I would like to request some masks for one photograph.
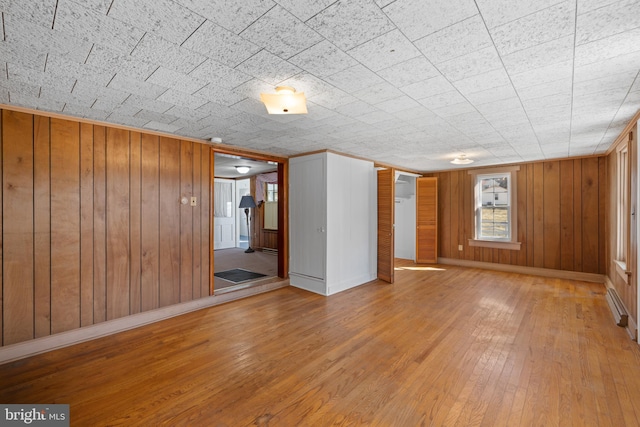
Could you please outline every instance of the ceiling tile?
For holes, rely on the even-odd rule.
[[[144,31],[117,19],[115,19],[102,13],[87,8],[80,4],[70,0],[59,0],[56,12],[55,29],[63,31],[88,42],[97,43],[106,46],[123,53],[129,53],[133,50],[144,34]]]
[[[632,30],[592,42],[576,46],[575,51],[575,66],[578,67],[593,63],[615,58],[619,56],[634,53],[640,51],[640,27]]]
[[[42,88],[39,96],[44,99],[48,99],[54,101],[58,101],[63,102],[66,104],[72,104],[78,107],[90,108],[96,100],[95,96],[84,94],[74,94],[70,92],[62,91],[46,86]]]
[[[524,87],[517,89],[518,96],[523,100],[533,99],[537,98],[550,96],[558,94],[564,94],[572,97],[573,87],[571,76],[566,78],[549,82],[539,82],[531,86]]]
[[[92,48],[91,43],[86,42],[64,32],[48,28],[25,21],[20,20],[11,15],[4,15],[5,40],[19,49],[33,50],[42,53],[52,53],[76,62],[84,62]]]
[[[129,77],[141,80],[146,80],[158,66],[154,64],[140,60],[129,55],[123,54],[111,49],[97,45],[94,45],[86,60],[86,64],[114,75],[117,73],[125,75]]]
[[[401,87],[402,91],[414,99],[419,100],[443,93],[454,91],[455,89],[445,77],[439,75],[439,76],[415,83],[407,86]]]
[[[342,50],[349,50],[367,41],[394,29],[393,25],[382,11],[374,4],[366,0],[339,0],[310,19],[305,23]]]
[[[528,71],[532,69],[543,67],[551,64],[573,60],[574,46],[574,39],[573,35],[557,39],[509,54],[502,56],[503,63],[509,74],[516,74]]]
[[[280,6],[276,6],[262,16],[241,33],[241,36],[255,43],[261,45],[267,50],[273,54],[285,59],[287,59],[297,54],[322,41],[322,37],[316,32],[297,19]]]
[[[238,93],[212,84],[209,84],[194,93],[194,95],[215,103],[226,106],[230,106],[235,104],[243,100],[246,96]]]
[[[158,97],[157,100],[189,108],[197,108],[208,102],[205,99],[178,91],[174,89],[169,89]]]
[[[494,47],[492,46],[478,50],[472,53],[461,56],[454,59],[437,65],[437,67],[442,73],[446,77],[453,82],[474,76],[503,68],[502,63]]]
[[[160,122],[151,121],[142,126],[145,128],[159,131],[171,133],[174,132],[180,128],[179,126],[174,126],[176,125],[162,123]]]
[[[384,69],[378,71],[377,74],[384,79],[397,87],[407,86],[411,84],[426,80],[433,77],[441,76],[440,72],[425,58],[422,55],[408,60]]]
[[[572,61],[566,61],[561,63],[558,63],[517,74],[511,75],[512,82],[517,91],[520,91],[521,89],[537,85],[550,83],[559,80],[572,79]]]
[[[505,55],[562,37],[573,35],[575,27],[575,1],[565,1],[556,5],[489,30],[500,54]]]
[[[242,72],[269,83],[275,86],[287,79],[301,72],[300,68],[264,50],[262,50],[238,65],[236,69]]]
[[[41,98],[31,96],[25,93],[14,93],[10,92],[9,94],[10,102],[15,105],[47,111],[60,112],[63,110],[65,103],[60,101]]]
[[[197,79],[228,89],[233,89],[251,80],[251,77],[233,68],[220,64],[208,58],[206,61],[195,68],[189,75]]]
[[[399,97],[403,95],[402,91],[401,91],[392,85],[386,82],[385,82],[356,91],[351,94],[361,100],[370,104],[375,104]]]
[[[260,47],[226,29],[217,25],[210,21],[206,21],[180,46],[202,54],[216,61],[229,66],[234,67],[262,49]]]
[[[408,38],[413,41],[426,36],[477,14],[478,11],[473,0],[463,0],[454,2],[447,0],[432,0],[428,1],[418,0],[398,0],[383,8],[383,10],[387,15]]]
[[[186,74],[190,72],[205,61],[207,57],[183,47],[178,46],[166,40],[147,33],[133,51],[131,55],[138,60],[157,65],[161,64],[165,67]]]
[[[373,71],[377,71],[399,64],[416,57],[420,56],[420,51],[403,35],[398,30],[394,30],[387,33],[362,44],[348,51],[348,54]]]
[[[471,17],[415,41],[415,44],[433,64],[438,64],[455,58],[493,45],[493,43],[484,23],[479,15],[475,15]]]
[[[162,67],[158,67],[150,77],[145,82],[166,88],[171,88],[186,94],[193,94],[208,84],[201,80],[197,79],[190,75],[190,76]]]
[[[402,96],[384,101],[376,104],[376,107],[383,111],[391,114],[396,113],[415,108],[420,107],[420,103],[411,98],[407,96]]]
[[[74,77],[53,75],[45,72],[28,68],[15,64],[8,64],[6,68],[7,70],[8,79],[22,82],[30,85],[47,86],[53,87],[62,92],[71,92],[76,80]]]
[[[465,96],[473,93],[486,91],[487,90],[498,87],[511,86],[511,82],[506,72],[502,67],[494,70],[472,76],[464,79],[458,80],[453,83],[456,89],[460,91]]]
[[[203,23],[205,19],[171,0],[156,0],[152,2],[147,2],[135,0],[113,0],[107,15],[177,44],[181,44]]]
[[[270,9],[276,5],[272,0],[245,0],[241,1],[233,0],[176,0],[176,2],[189,9],[196,12],[200,15],[228,30],[238,34]]]
[[[22,21],[27,21],[48,28],[52,28],[56,9],[57,0],[25,1],[10,1],[6,0],[1,2],[0,3],[0,10],[5,16],[10,16]]]
[[[116,74],[110,82],[109,81],[108,87],[126,92],[143,96],[150,98],[156,98],[168,89],[166,86],[161,86],[148,82],[132,78],[122,74]]]
[[[630,17],[636,17],[640,15],[640,3],[636,0],[626,0],[607,5],[591,11],[577,15],[576,32],[576,45],[580,45],[598,40],[636,28],[640,27],[640,22],[636,19],[630,19]]]
[[[488,27],[493,28],[516,20],[552,6],[558,3],[558,0],[543,0],[516,2],[509,0],[476,0],[481,14]]]
[[[357,64],[357,61],[348,55],[328,41],[324,40],[289,59],[290,62],[302,68],[311,73],[321,77],[327,76],[341,71]]]
[[[107,87],[98,86],[90,82],[86,82],[78,80],[74,86],[72,92],[78,96],[91,97],[108,100],[119,103],[123,103],[126,98],[130,96],[130,93]]]
[[[345,91],[350,93],[378,84],[384,83],[384,80],[373,72],[361,65],[356,65],[327,77],[325,80],[329,83]]]
[[[70,61],[65,58],[60,57],[56,55],[48,55],[46,63],[46,69],[47,73],[57,76],[66,77],[72,77],[89,82],[93,82],[101,86],[106,86],[114,76],[114,73],[97,66]]]
[[[20,44],[7,41],[0,41],[0,56],[4,62],[10,62],[34,69],[44,69],[48,54],[37,50],[30,46],[21,46]]]
[[[319,105],[329,109],[335,109],[358,100],[355,97],[338,89],[330,91],[326,91],[308,98],[311,101]]]
[[[276,0],[278,4],[287,10],[303,22],[308,20],[335,2],[335,0]]]

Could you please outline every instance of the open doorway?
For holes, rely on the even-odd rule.
[[[230,209],[213,206],[213,232],[214,250],[213,254],[214,278],[214,294],[229,292],[278,280],[280,251],[278,245],[277,217],[275,228],[269,213],[272,209],[273,185],[278,185],[278,163],[251,159],[243,156],[219,153],[214,153],[214,172],[213,201],[225,203]],[[234,224],[230,232],[232,244],[224,245],[221,242],[227,238],[230,229],[225,227],[228,222]],[[229,203],[227,196],[218,195],[217,191],[226,191],[231,187],[233,194]],[[233,220],[219,217],[230,213]],[[223,186],[230,182],[232,187]]]

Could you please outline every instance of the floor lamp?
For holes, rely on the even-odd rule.
[[[246,195],[242,197],[240,203],[239,208],[243,208],[246,216],[247,225],[248,239],[249,239],[248,244],[248,249],[244,253],[251,253],[255,251],[251,247],[251,234],[249,216],[249,208],[255,208],[256,206],[254,198],[250,195]]]

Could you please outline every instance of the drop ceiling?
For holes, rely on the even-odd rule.
[[[0,46],[0,103],[42,110],[200,139],[221,138],[224,143],[284,156],[327,148],[418,171],[456,168],[448,161],[463,153],[477,161],[474,165],[490,165],[604,153],[640,107],[640,3],[636,0],[519,1],[507,0],[356,0],[344,1],[322,0],[44,0],[34,1],[0,0],[2,35]],[[260,100],[260,92],[273,92],[277,85],[291,86],[307,95],[309,114],[269,116]]]

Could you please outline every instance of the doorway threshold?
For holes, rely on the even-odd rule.
[[[256,280],[222,288],[218,289],[214,289],[214,295],[219,295],[251,288],[262,286],[269,287],[273,287],[271,286],[265,286],[275,284],[280,286],[273,286],[274,289],[284,286],[288,285],[288,279],[284,279],[279,277],[267,277]],[[280,282],[287,282],[286,284]]]

